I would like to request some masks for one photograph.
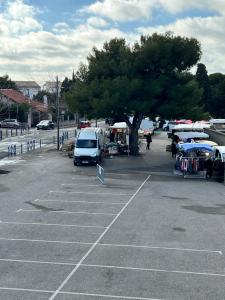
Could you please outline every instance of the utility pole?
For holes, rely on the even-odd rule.
[[[60,113],[59,100],[59,86],[58,75],[56,78],[56,99],[57,115],[57,149],[58,151],[60,147],[59,138],[59,124],[60,120],[59,119],[60,115],[59,111]]]

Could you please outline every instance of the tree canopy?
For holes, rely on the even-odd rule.
[[[13,89],[18,90],[18,89],[15,82],[10,79],[8,75],[3,75],[5,76],[0,76],[0,89]]]
[[[122,121],[126,121],[130,129],[130,136],[131,150],[133,154],[137,154],[138,150],[137,141],[138,137],[137,133],[140,126],[141,121],[144,116],[154,116],[159,115],[164,118],[181,117],[196,118],[200,117],[203,112],[203,107],[201,102],[202,92],[194,77],[190,75],[187,71],[197,63],[201,56],[201,49],[200,44],[195,38],[186,38],[167,33],[163,35],[156,33],[150,36],[142,36],[139,43],[138,42],[133,46],[127,45],[124,39],[114,39],[104,44],[103,49],[99,50],[95,47],[92,52],[88,57],[88,66],[82,65],[75,76],[76,80],[71,91],[67,93],[66,97],[68,104],[74,111],[78,111],[86,114],[92,117],[115,117]],[[132,123],[129,120],[130,115],[134,117]]]
[[[211,91],[211,95],[209,99],[208,108],[211,115],[215,118],[225,118],[225,75],[220,73],[216,73],[209,75],[209,82]]]

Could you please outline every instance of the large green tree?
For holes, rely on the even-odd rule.
[[[210,100],[208,106],[209,111],[213,118],[225,118],[225,75],[220,73],[209,74],[209,80],[211,92],[211,95]]]
[[[203,90],[202,101],[204,105],[206,111],[208,111],[209,107],[209,105],[211,94],[210,84],[209,82],[208,73],[205,65],[201,63],[197,64],[196,78],[199,84],[199,85]]]
[[[77,74],[77,79],[72,90],[66,96],[69,105],[74,109],[95,117],[113,117],[126,122],[130,130],[130,144],[131,154],[138,155],[138,131],[141,122],[144,116],[150,116],[159,115],[162,117],[198,117],[203,111],[201,104],[202,92],[194,78],[186,72],[197,63],[201,56],[201,48],[199,42],[193,38],[185,38],[168,33],[161,35],[156,33],[151,36],[142,36],[139,43],[138,42],[132,47],[126,44],[125,39],[114,39],[104,44],[102,51],[94,48],[92,52],[88,57],[88,65],[80,67]],[[130,116],[134,116],[131,123]]]

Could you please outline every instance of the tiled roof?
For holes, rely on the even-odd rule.
[[[15,90],[11,89],[1,89],[0,91],[2,95],[3,95],[11,100],[16,103],[21,104],[29,104],[29,99],[26,97],[21,93]]]
[[[41,103],[37,101],[31,100],[25,96],[21,93],[15,90],[11,89],[0,89],[0,93],[12,101],[18,104],[27,104],[31,106],[34,109],[41,112],[47,112],[47,108]]]
[[[31,103],[32,108],[38,111],[43,112],[47,112],[47,107],[43,104],[37,101],[31,100],[30,105]]]
[[[42,88],[34,81],[14,81],[16,84],[18,88],[40,88],[38,89]]]

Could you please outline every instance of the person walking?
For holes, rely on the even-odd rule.
[[[147,141],[146,149],[149,150],[150,150],[150,144],[152,141],[151,133],[148,133],[147,137],[146,135],[146,143]]]

